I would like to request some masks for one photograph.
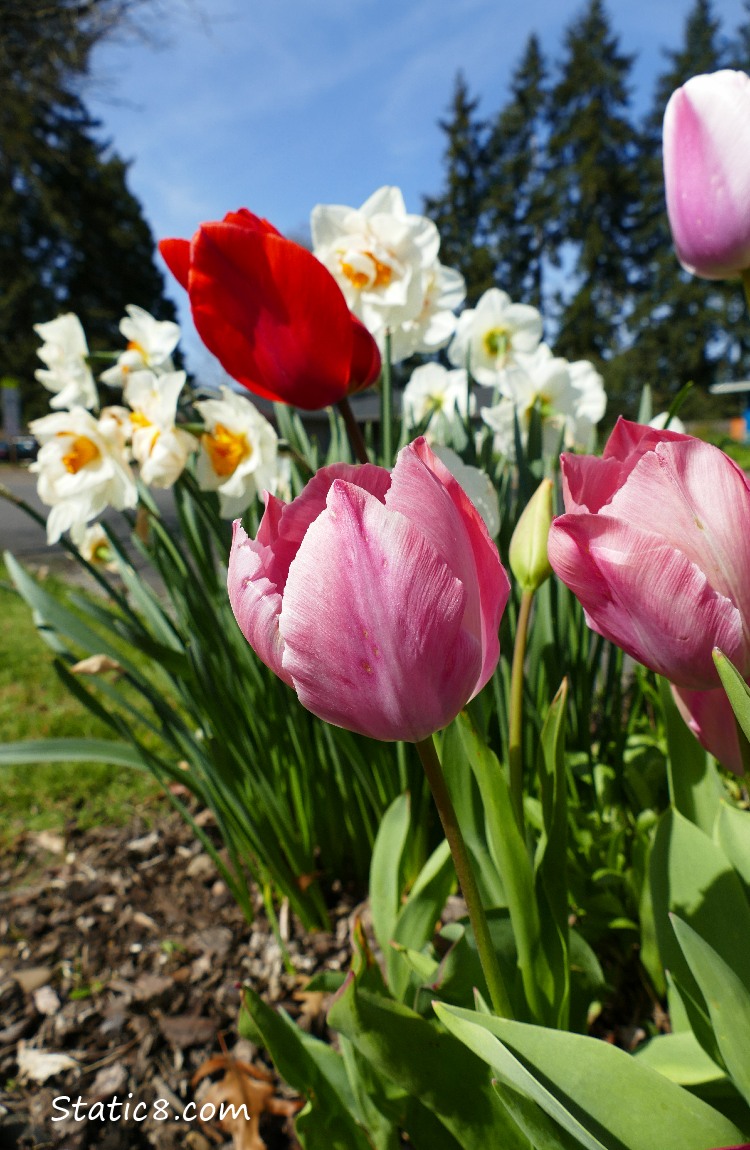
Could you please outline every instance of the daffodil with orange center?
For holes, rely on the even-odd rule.
[[[128,377],[124,391],[124,398],[131,408],[132,442],[132,453],[140,468],[141,478],[146,484],[162,488],[170,488],[182,472],[190,455],[198,446],[195,437],[175,424],[178,399],[186,380],[185,372],[173,372],[157,375],[150,371],[136,371]]]
[[[82,539],[87,524],[109,506],[119,510],[135,507],[137,500],[137,493],[125,450],[125,439],[119,420],[111,418],[106,408],[98,420],[80,405],[68,411],[54,413],[32,422],[29,429],[41,445],[37,459],[29,469],[38,475],[38,493],[41,500],[51,508],[47,523],[48,542],[56,542],[65,530],[75,539]]]
[[[120,331],[127,341],[126,349],[118,358],[116,363],[100,375],[101,381],[111,386],[124,386],[132,373],[148,369],[158,375],[173,372],[172,354],[180,338],[180,328],[175,322],[158,320],[142,308],[131,304],[126,307],[127,316],[120,321]]]
[[[279,477],[276,433],[271,425],[248,399],[226,387],[221,387],[220,398],[200,401],[195,405],[206,425],[197,462],[197,478],[202,489],[218,491],[220,499],[220,513],[223,518],[231,519],[243,514],[253,499],[260,496],[264,490],[275,494]]]

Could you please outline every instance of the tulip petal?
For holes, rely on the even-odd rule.
[[[335,280],[311,253],[293,243],[271,233],[228,223],[203,224],[192,243],[189,290],[195,325],[203,341],[235,379],[259,395],[312,410],[334,403],[347,393],[352,356],[353,336],[349,310]]]
[[[607,516],[578,513],[559,517],[552,525],[547,552],[554,570],[582,603],[588,625],[638,660],[682,687],[709,689],[716,685],[718,677],[712,660],[712,648],[719,645],[734,662],[745,660],[745,649],[741,616],[735,604],[710,586],[704,573],[686,557],[655,534]]]
[[[742,777],[744,770],[738,736],[737,723],[726,693],[722,687],[712,690],[698,691],[672,686],[672,693],[679,711],[687,725],[703,747],[713,755],[722,765]]]
[[[750,78],[742,72],[725,70],[712,74],[693,77],[670,97],[664,116],[664,166],[667,208],[677,255],[687,270],[707,278],[728,278],[750,267],[750,214],[748,210],[748,192],[750,188]]]
[[[696,442],[690,436],[637,424],[619,417],[600,458],[594,456],[563,454],[561,458],[563,494],[567,513],[582,509],[594,513],[607,505],[626,480],[641,457],[662,442]]]
[[[350,370],[350,393],[358,392],[372,385],[377,379],[381,370],[381,356],[376,342],[368,330],[356,317],[351,315],[353,341],[352,360]]]
[[[324,720],[382,740],[420,740],[449,723],[473,694],[483,664],[479,641],[462,626],[467,592],[422,533],[401,514],[389,510],[374,496],[354,485],[337,479],[329,490],[326,509],[309,528],[289,571],[279,625],[284,642],[283,664],[304,706]]]
[[[383,503],[391,481],[391,473],[386,469],[372,464],[356,465],[337,463],[320,469],[311,479],[297,498],[287,505],[272,496],[267,496],[266,509],[257,534],[257,541],[269,547],[270,553],[266,558],[266,574],[278,591],[283,592],[290,566],[310,526],[325,509],[329,491],[335,480],[340,479],[363,488]]]
[[[499,659],[499,625],[510,591],[509,581],[483,520],[460,484],[430,449],[424,438],[420,437],[400,452],[393,472],[391,486],[385,500],[388,510],[399,511],[412,521],[467,590],[464,625],[480,642],[483,653],[482,670],[475,689],[476,694],[490,677]]]
[[[744,474],[724,453],[712,445],[686,438],[681,442],[662,442],[641,457],[625,483],[609,502],[607,513],[621,522],[637,528],[644,524],[665,544],[678,550],[701,570],[713,590],[733,601],[745,623],[745,647],[739,654],[739,667],[744,674],[750,672],[750,578],[750,533],[744,527],[750,516],[750,492]]]
[[[163,259],[172,273],[184,289],[188,290],[188,284],[190,265],[190,244],[188,240],[177,238],[168,238],[159,242],[158,247]]]
[[[282,600],[280,591],[268,576],[274,558],[271,549],[249,538],[242,527],[240,519],[233,523],[233,539],[229,562],[227,586],[231,606],[242,633],[264,663],[288,685],[292,686],[291,678],[284,669],[282,663],[283,645],[278,624]]]

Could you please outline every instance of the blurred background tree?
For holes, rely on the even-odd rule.
[[[83,96],[93,47],[103,38],[127,29],[137,30],[137,15],[146,0],[0,0],[0,370],[21,380],[23,413],[26,421],[48,410],[48,394],[34,379],[39,341],[31,326],[68,311],[76,311],[84,325],[92,351],[118,345],[118,324],[127,303],[137,303],[161,318],[174,318],[174,305],[165,297],[163,278],[154,261],[155,242],[139,203],[127,187],[127,165],[98,134],[98,125],[88,113]]]

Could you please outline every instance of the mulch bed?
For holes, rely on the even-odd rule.
[[[292,1120],[300,1101],[272,1073],[263,1053],[236,1035],[242,982],[250,983],[269,1003],[281,1004],[305,1026],[323,1030],[325,1005],[322,995],[304,995],[302,988],[312,972],[348,966],[351,901],[341,896],[332,911],[333,932],[307,935],[283,908],[279,927],[297,974],[287,973],[281,947],[268,924],[259,898],[255,922],[249,925],[233,902],[209,858],[177,815],[162,812],[150,824],[138,816],[125,828],[102,827],[82,832],[28,834],[0,859],[0,1150],[65,1146],[65,1150],[99,1147],[111,1150],[232,1148],[242,1150],[296,1148]],[[257,1130],[220,1129],[217,1122],[182,1121],[185,1104],[230,1099],[251,1095],[260,1111]],[[125,1117],[124,1103],[141,1104],[142,1122]],[[168,1120],[155,1118],[155,1100],[167,1102]],[[123,1106],[111,1110],[115,1096]],[[79,1096],[78,1120],[73,1108]]]

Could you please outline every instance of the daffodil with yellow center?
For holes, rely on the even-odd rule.
[[[201,447],[196,464],[196,474],[200,489],[218,491],[221,517],[231,519],[243,514],[254,498],[259,498],[264,490],[272,493],[276,491],[278,480],[277,453],[277,436],[271,425],[248,399],[227,387],[221,387],[218,398],[202,400],[195,405],[206,426],[200,440]]]
[[[200,440],[210,459],[211,465],[215,473],[223,479],[233,474],[241,463],[250,457],[252,449],[244,432],[232,430],[220,422],[215,424],[213,431],[204,433]]]
[[[75,543],[82,538],[87,525],[109,506],[121,510],[134,507],[137,501],[137,491],[125,451],[125,438],[118,421],[105,409],[99,421],[87,410],[77,405],[69,411],[53,413],[32,422],[30,429],[40,445],[38,456],[30,469],[37,477],[37,491],[42,502],[51,508],[47,521],[48,542],[55,543],[64,531],[69,531]]]
[[[504,361],[511,344],[511,333],[507,328],[497,327],[491,329],[484,334],[483,339],[483,344],[489,358]]]
[[[343,259],[340,262],[341,271],[357,290],[367,288],[372,290],[389,286],[393,277],[393,268],[388,264],[380,260],[369,250],[358,254],[360,258],[360,267]]]
[[[96,444],[88,437],[80,435],[72,439],[69,449],[62,457],[62,463],[68,473],[76,474],[82,469],[99,458],[101,454]]]

